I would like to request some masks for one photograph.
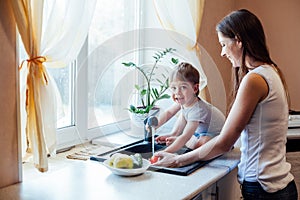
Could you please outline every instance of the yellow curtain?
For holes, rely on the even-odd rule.
[[[205,1],[206,0],[154,0],[155,9],[160,22],[165,29],[171,30],[179,33],[189,38],[189,40],[183,41],[176,41],[183,45],[187,49],[194,52],[197,56],[200,61],[201,52],[199,44],[197,43],[199,36]],[[205,90],[207,83],[206,77],[204,71],[200,65],[200,69],[201,82],[200,84],[201,96],[205,98],[205,93],[202,91]]]
[[[202,19],[205,4],[205,0],[188,0],[190,10],[193,20],[195,28],[196,34],[196,40],[195,44],[193,48],[199,60],[200,60],[201,56],[201,50],[199,44],[198,46],[198,42],[200,34],[200,30]],[[207,85],[205,85],[200,92],[200,96],[208,101],[210,101],[210,98],[209,98]]]
[[[40,99],[41,89],[47,87],[48,81],[48,76],[45,68],[43,64],[47,59],[46,57],[39,55],[40,40],[41,26],[43,15],[43,8],[44,0],[33,2],[29,1],[11,1],[17,25],[26,51],[29,57],[26,61],[28,73],[26,83],[26,109],[27,115],[26,136],[28,144],[27,151],[29,153],[34,153],[38,158],[38,162],[35,164],[39,171],[43,172],[48,170],[47,154],[48,154],[45,142],[44,136],[41,105]],[[55,135],[55,129],[50,133]]]
[[[29,58],[21,63],[21,67],[27,67],[26,88],[25,104],[26,108],[26,124],[27,152],[32,155],[34,164],[39,171],[44,172],[48,170],[48,162],[47,157],[56,153],[56,94],[53,81],[48,74],[45,66],[58,67],[63,67],[76,57],[85,39],[95,6],[95,0],[83,1],[75,1],[69,0],[59,1],[37,0],[16,0],[10,1],[16,22],[24,47]],[[22,107],[24,102],[20,102]]]

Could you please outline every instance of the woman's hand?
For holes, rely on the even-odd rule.
[[[153,165],[157,166],[170,167],[179,167],[178,161],[179,155],[166,152],[162,151],[155,153],[155,156],[158,157],[158,161],[153,164]]]

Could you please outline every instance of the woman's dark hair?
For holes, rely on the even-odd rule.
[[[278,73],[281,79],[286,90],[286,94],[289,105],[290,105],[290,101],[289,96],[287,92],[287,87],[282,73],[275,62],[270,58],[269,52],[266,43],[266,38],[264,32],[263,27],[260,21],[254,14],[249,11],[245,9],[240,9],[232,12],[226,16],[218,23],[216,27],[216,31],[222,33],[226,37],[233,39],[236,39],[242,42],[243,48],[242,59],[242,63],[240,67],[234,68],[233,75],[233,80],[234,82],[232,95],[235,99],[240,83],[244,76],[248,73],[248,69],[245,64],[245,57],[246,55],[255,60],[260,61],[264,63],[272,65]]]
[[[199,84],[200,78],[200,76],[198,70],[190,64],[185,62],[180,62],[177,67],[172,72],[170,75],[170,82],[171,82],[177,79],[181,81],[185,81],[190,82],[194,84]],[[199,94],[199,88],[198,91],[196,93],[197,97]]]

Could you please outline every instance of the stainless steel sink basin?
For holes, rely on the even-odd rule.
[[[110,157],[112,154],[117,153],[122,153],[130,155],[132,154],[139,153],[141,154],[143,158],[148,159],[152,156],[152,143],[142,140],[135,143],[119,148],[116,150],[110,151],[103,154],[100,154],[96,156],[92,156],[90,159],[95,161],[99,161],[102,162]],[[183,167],[177,168],[168,168],[162,167],[152,166],[148,169],[155,171],[173,174],[186,176],[208,163],[208,161],[204,161],[206,162],[196,162],[192,164]],[[154,147],[155,152],[161,150],[162,150],[167,147],[166,146],[161,144],[155,144]],[[186,148],[182,148],[176,153],[181,154],[183,154],[192,150]]]

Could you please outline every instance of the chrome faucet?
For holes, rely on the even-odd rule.
[[[145,134],[144,139],[145,141],[154,143],[154,127],[158,125],[158,121],[157,117],[153,116],[149,116],[151,117],[146,118],[144,122],[145,126],[146,126],[147,123],[148,125],[148,129],[147,131],[145,127]]]

